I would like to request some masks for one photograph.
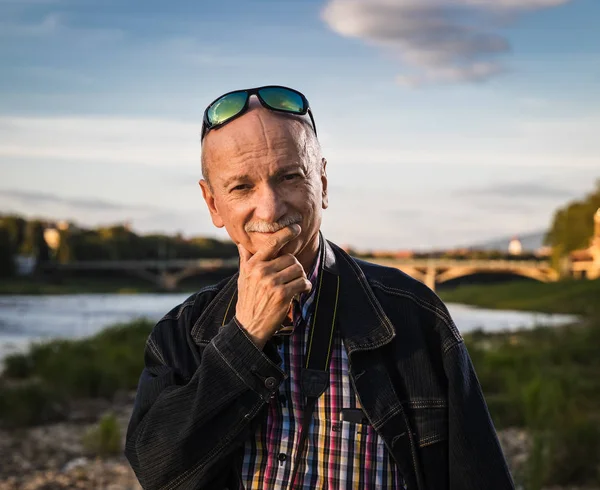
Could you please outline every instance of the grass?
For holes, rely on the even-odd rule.
[[[121,437],[121,430],[118,420],[114,414],[108,413],[102,417],[100,421],[93,427],[86,432],[83,438],[83,445],[87,453],[96,456],[102,457],[115,456],[120,454],[122,450]]]
[[[144,319],[125,324],[115,325],[90,338],[79,340],[57,340],[33,345],[29,352],[9,355],[5,360],[4,371],[0,380],[0,425],[11,426],[30,425],[47,421],[61,413],[65,417],[69,400],[80,398],[110,398],[120,390],[135,390],[143,365],[143,354],[146,340],[154,324]]]
[[[443,289],[438,292],[440,296],[445,302],[460,303],[489,308],[536,311],[551,313],[560,313],[581,314],[586,316],[600,314],[600,280],[566,280],[554,283],[544,283],[525,281],[519,281],[493,285],[477,286],[462,286],[455,289]]]
[[[493,419],[497,428],[517,427],[526,428],[533,442],[530,458],[524,472],[514,476],[529,490],[536,490],[548,485],[600,485],[600,355],[600,314],[580,324],[556,328],[539,328],[532,330],[501,334],[472,333],[464,336]]]
[[[575,314],[584,317],[579,324],[555,328],[539,328],[510,333],[492,333],[474,332],[464,336],[496,428],[518,427],[526,429],[531,438],[532,446],[527,463],[515,478],[526,490],[537,490],[550,485],[600,485],[600,280],[567,280],[554,283],[542,283],[523,281],[481,286],[463,286],[452,290],[443,288],[438,294],[445,301],[489,308]]]

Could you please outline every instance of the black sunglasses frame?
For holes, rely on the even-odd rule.
[[[201,135],[201,142],[208,131],[221,127],[244,114],[248,110],[250,97],[255,94],[262,106],[271,111],[295,115],[304,115],[308,114],[311,120],[314,132],[317,136],[317,133],[315,121],[307,99],[302,93],[294,89],[288,87],[277,85],[268,85],[249,89],[235,90],[226,93],[220,96],[211,102],[204,111]],[[246,92],[246,100],[244,105],[238,113],[221,123],[213,124],[208,120],[208,113],[211,107],[218,101],[228,95],[241,92]],[[270,88],[285,89],[300,96],[303,102],[303,110],[300,112],[296,112],[274,108],[267,103],[261,96],[259,91],[263,89],[268,89]]]

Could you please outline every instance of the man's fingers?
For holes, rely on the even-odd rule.
[[[304,293],[308,293],[312,289],[312,285],[310,281],[303,276],[290,282],[285,285],[286,292],[289,296],[290,300],[297,294]]]
[[[237,246],[240,258],[240,262],[241,264],[245,264],[252,256],[252,254],[244,248],[241,244],[237,244]]]
[[[271,234],[264,247],[254,254],[255,260],[262,260],[260,261],[270,260],[276,257],[280,250],[289,242],[299,235],[301,228],[297,223],[283,228],[275,233]]]
[[[296,266],[302,267],[297,259],[293,255],[289,254],[283,254],[270,261],[266,262],[265,272],[273,273],[277,273],[293,265],[298,265]]]
[[[292,264],[292,265],[282,270],[275,275],[275,281],[279,284],[286,284],[290,282],[299,278],[306,278],[303,268],[298,264]]]

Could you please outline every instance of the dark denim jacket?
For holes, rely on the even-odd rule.
[[[514,486],[472,364],[460,334],[441,300],[430,289],[400,271],[354,259],[332,243],[323,240],[325,268],[340,276],[339,326],[349,358],[351,380],[369,421],[382,437],[402,473],[409,490],[509,490]],[[270,341],[263,351],[258,350],[234,320],[227,321],[230,301],[237,288],[236,276],[198,292],[159,321],[148,339],[145,352],[145,368],[140,379],[135,405],[128,429],[125,453],[144,489],[239,489],[243,445],[255,430],[261,414],[287,375],[279,367],[281,360]]]

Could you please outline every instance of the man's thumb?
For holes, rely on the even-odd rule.
[[[240,263],[246,263],[252,256],[252,254],[244,248],[241,244],[237,244],[237,246],[240,258]]]

